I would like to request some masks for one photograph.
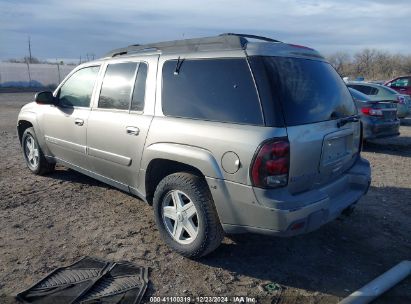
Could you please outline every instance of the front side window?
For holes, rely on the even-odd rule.
[[[134,62],[127,62],[125,63],[121,63],[109,64],[106,70],[101,89],[98,105],[99,108],[126,110],[129,109],[131,99],[131,95],[134,84],[134,79],[138,63]]]
[[[92,94],[99,70],[100,66],[94,66],[90,67],[87,67],[79,70],[70,76],[70,78],[63,84],[58,93],[59,105],[66,107],[89,107],[91,99]]]
[[[212,59],[172,60],[165,62],[163,67],[162,108],[165,115],[177,117],[200,119],[204,120],[245,124],[258,125],[263,125],[261,109],[257,93],[248,64],[244,58],[228,59]]]

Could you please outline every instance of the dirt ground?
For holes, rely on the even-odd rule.
[[[210,255],[198,261],[189,260],[174,253],[161,241],[155,223],[151,207],[131,196],[76,172],[61,167],[53,174],[41,177],[30,174],[24,163],[15,129],[17,115],[21,106],[32,99],[33,93],[0,93],[0,302],[12,301],[12,296],[31,285],[55,268],[69,264],[86,255],[115,261],[127,260],[150,268],[150,284],[144,300],[149,303],[150,296],[244,296],[255,297],[259,303],[335,303],[401,261],[411,258],[411,120],[405,121],[398,138],[375,141],[366,147],[363,156],[371,162],[373,179],[372,186],[367,196],[362,199],[356,210],[350,217],[335,221],[310,234],[291,238],[273,238],[256,235],[245,235],[226,237],[221,247]],[[379,299],[375,303],[411,303],[411,276]],[[282,291],[272,295],[264,294],[257,286],[267,282],[276,282],[282,286]]]

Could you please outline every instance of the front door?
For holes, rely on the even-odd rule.
[[[57,101],[56,105],[52,105],[44,112],[43,121],[45,140],[48,147],[53,156],[74,165],[87,169],[89,169],[89,163],[87,160],[86,147],[87,124],[90,111],[90,104],[95,84],[99,70],[99,66],[89,66],[81,69],[72,74],[63,84],[57,92]]]

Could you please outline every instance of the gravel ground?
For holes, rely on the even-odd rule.
[[[67,265],[86,255],[111,260],[127,260],[150,268],[150,284],[144,302],[149,302],[149,296],[219,296],[223,295],[255,297],[259,302],[268,303],[275,299],[279,303],[335,303],[399,262],[411,258],[411,121],[404,120],[400,137],[375,141],[367,145],[363,154],[371,163],[373,171],[372,186],[367,196],[362,199],[357,209],[350,217],[337,220],[310,234],[291,238],[273,238],[256,235],[245,235],[226,237],[220,248],[210,255],[198,261],[193,261],[179,256],[166,247],[159,237],[151,207],[131,196],[78,173],[61,167],[53,174],[41,177],[30,174],[24,163],[15,129],[17,115],[21,106],[32,99],[32,93],[0,93],[0,302],[12,301],[12,296],[31,285],[56,267]],[[408,278],[380,298],[376,303],[411,303],[411,278]],[[277,282],[283,287],[282,292],[275,295],[266,295],[257,286],[267,282]]]

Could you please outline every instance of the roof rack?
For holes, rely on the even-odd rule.
[[[164,53],[185,52],[212,51],[210,50],[228,50],[245,49],[249,39],[261,40],[261,41],[278,43],[280,41],[265,37],[247,34],[225,33],[218,36],[201,38],[188,39],[154,43],[142,45],[137,44],[126,47],[113,50],[105,55],[104,57],[114,57],[124,55],[151,51],[151,52],[155,51]]]

